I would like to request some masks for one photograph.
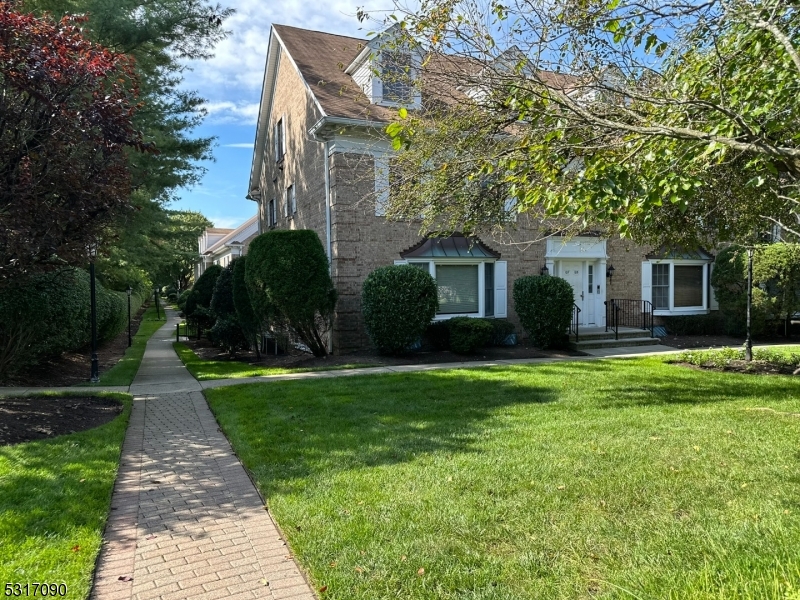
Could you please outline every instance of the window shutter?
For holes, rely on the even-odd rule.
[[[719,305],[715,295],[715,291],[713,287],[710,283],[712,274],[713,274],[714,264],[708,264],[709,272],[708,278],[709,284],[709,306],[710,310],[719,310]]]
[[[652,301],[651,278],[652,280],[652,264],[648,261],[643,261],[641,269],[641,299],[645,301]]]
[[[494,310],[496,318],[507,318],[507,261],[496,261],[494,264],[494,278],[495,282],[494,297]]]
[[[284,199],[284,217],[288,218],[289,214],[290,189],[291,188],[287,187],[285,192]]]

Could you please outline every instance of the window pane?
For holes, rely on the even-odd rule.
[[[436,265],[436,274],[439,304],[439,314],[477,313],[479,308],[478,265]]]
[[[412,96],[411,92],[410,75],[409,69],[411,62],[411,54],[400,52],[390,52],[384,51],[382,58],[382,72],[381,76],[383,89],[383,99],[396,102],[409,102]]]
[[[669,310],[669,264],[654,264],[652,267],[652,301],[654,309],[661,310]]]
[[[674,268],[675,285],[674,300],[675,307],[698,307],[703,305],[703,265],[691,266],[676,266]]]
[[[420,269],[426,272],[429,272],[429,264],[426,262],[410,262],[409,265]]]

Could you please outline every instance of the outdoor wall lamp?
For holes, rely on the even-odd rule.
[[[613,265],[609,265],[609,266],[606,273],[606,277],[610,279],[612,278],[615,271],[615,267],[614,269]]]
[[[540,268],[540,275],[547,275],[549,274],[549,270],[546,264]]]

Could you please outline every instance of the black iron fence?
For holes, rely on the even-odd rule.
[[[572,317],[569,329],[569,333],[575,335],[575,343],[579,342],[579,330],[580,314],[581,310],[578,305],[574,303],[573,308]]]
[[[182,336],[185,339],[200,339],[202,333],[202,329],[197,323],[190,323],[180,323],[176,325],[176,341],[180,341]]]
[[[612,299],[605,301],[606,313],[606,331],[612,330],[615,334],[615,339],[619,339],[619,328],[624,327],[639,328],[645,330],[649,330],[652,338],[653,334],[653,306],[651,301],[631,299]]]

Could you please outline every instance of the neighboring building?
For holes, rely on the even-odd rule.
[[[271,28],[248,197],[258,202],[262,232],[275,228],[315,229],[325,247],[339,298],[334,316],[332,345],[335,352],[347,352],[370,344],[363,326],[360,297],[363,279],[378,266],[407,263],[427,269],[437,281],[440,293],[440,319],[460,315],[508,318],[520,325],[509,297],[514,280],[524,275],[538,275],[545,269],[573,284],[582,326],[604,326],[606,299],[634,299],[652,301],[655,315],[703,314],[715,307],[709,281],[713,256],[703,253],[661,255],[618,238],[604,239],[593,237],[553,238],[522,248],[488,237],[470,240],[456,235],[447,239],[428,239],[419,235],[417,223],[388,222],[382,215],[388,187],[389,145],[382,132],[400,104],[413,108],[425,104],[427,91],[384,81],[405,64],[413,74],[420,70],[419,56],[397,50],[382,58],[378,39],[370,41],[274,24]]]
[[[195,282],[209,265],[217,264],[225,268],[236,258],[245,254],[250,243],[260,232],[258,215],[254,215],[236,229],[218,228],[207,228],[198,240],[200,260],[195,266]]]

